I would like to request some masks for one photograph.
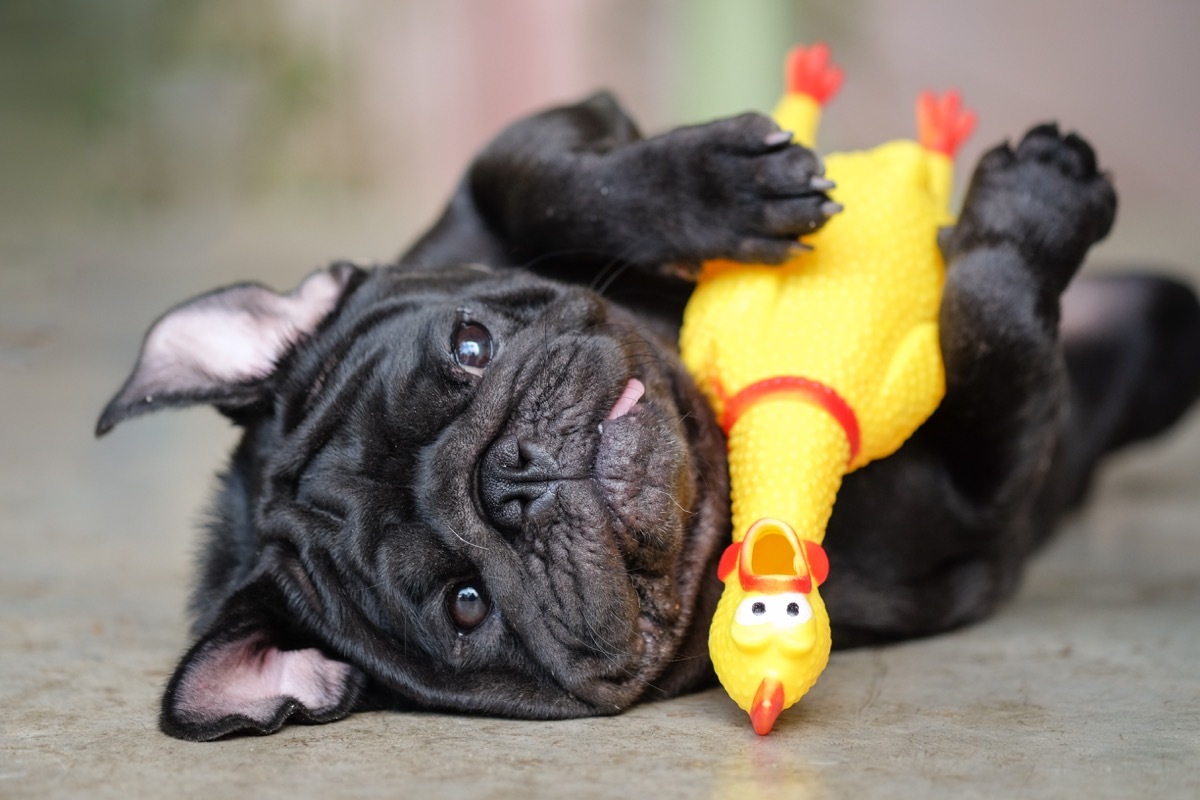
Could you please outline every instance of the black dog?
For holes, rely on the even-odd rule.
[[[133,414],[201,402],[212,404],[245,429],[220,489],[192,608],[197,638],[166,687],[162,730],[188,740],[276,730],[289,718],[322,723],[362,708],[443,709],[537,719],[603,714],[711,684],[705,634],[719,591],[715,563],[730,534],[724,442],[703,399],[680,366],[674,344],[689,286],[675,274],[708,257],[778,262],[831,211],[819,161],[756,114],[644,138],[611,98],[602,95],[519,122],[479,155],[437,226],[397,263],[368,270],[341,263],[314,274],[289,296],[249,283],[221,289],[174,308],[150,328],[131,378],[99,419],[98,434]],[[942,406],[896,455],[847,476],[826,539],[832,568],[825,592],[838,646],[926,635],[982,618],[1014,590],[1024,560],[1082,495],[1101,456],[1171,425],[1200,391],[1200,307],[1189,290],[1162,278],[1128,277],[1079,282],[1059,300],[1090,246],[1110,230],[1116,198],[1086,142],[1045,125],[983,157],[957,224],[941,238],[949,269],[940,325],[949,388]],[[631,410],[616,401],[633,376],[647,389]]]

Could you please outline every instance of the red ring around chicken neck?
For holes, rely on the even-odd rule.
[[[850,448],[848,463],[852,463],[858,455],[861,444],[861,433],[856,414],[848,402],[831,387],[818,381],[800,376],[783,375],[769,378],[750,384],[725,400],[721,424],[727,437],[744,413],[755,404],[767,398],[783,395],[799,398],[819,407],[828,412],[843,429]]]

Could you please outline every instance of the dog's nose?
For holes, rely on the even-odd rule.
[[[503,531],[514,532],[535,521],[550,509],[554,501],[557,466],[554,459],[547,449],[536,442],[507,433],[495,441],[484,454],[479,473],[479,487],[484,511],[494,525]]]

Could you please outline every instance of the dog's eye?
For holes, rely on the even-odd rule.
[[[447,609],[453,623],[461,633],[467,633],[479,626],[487,616],[490,610],[490,602],[476,582],[463,582],[452,588],[447,599]]]
[[[457,328],[452,341],[452,350],[454,358],[457,364],[473,374],[480,375],[491,359],[493,354],[493,344],[491,336],[486,327],[477,323],[465,322]]]

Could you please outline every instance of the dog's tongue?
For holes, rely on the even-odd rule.
[[[628,414],[645,392],[645,386],[635,378],[631,378],[622,391],[620,396],[607,416],[606,421],[613,420]]]

